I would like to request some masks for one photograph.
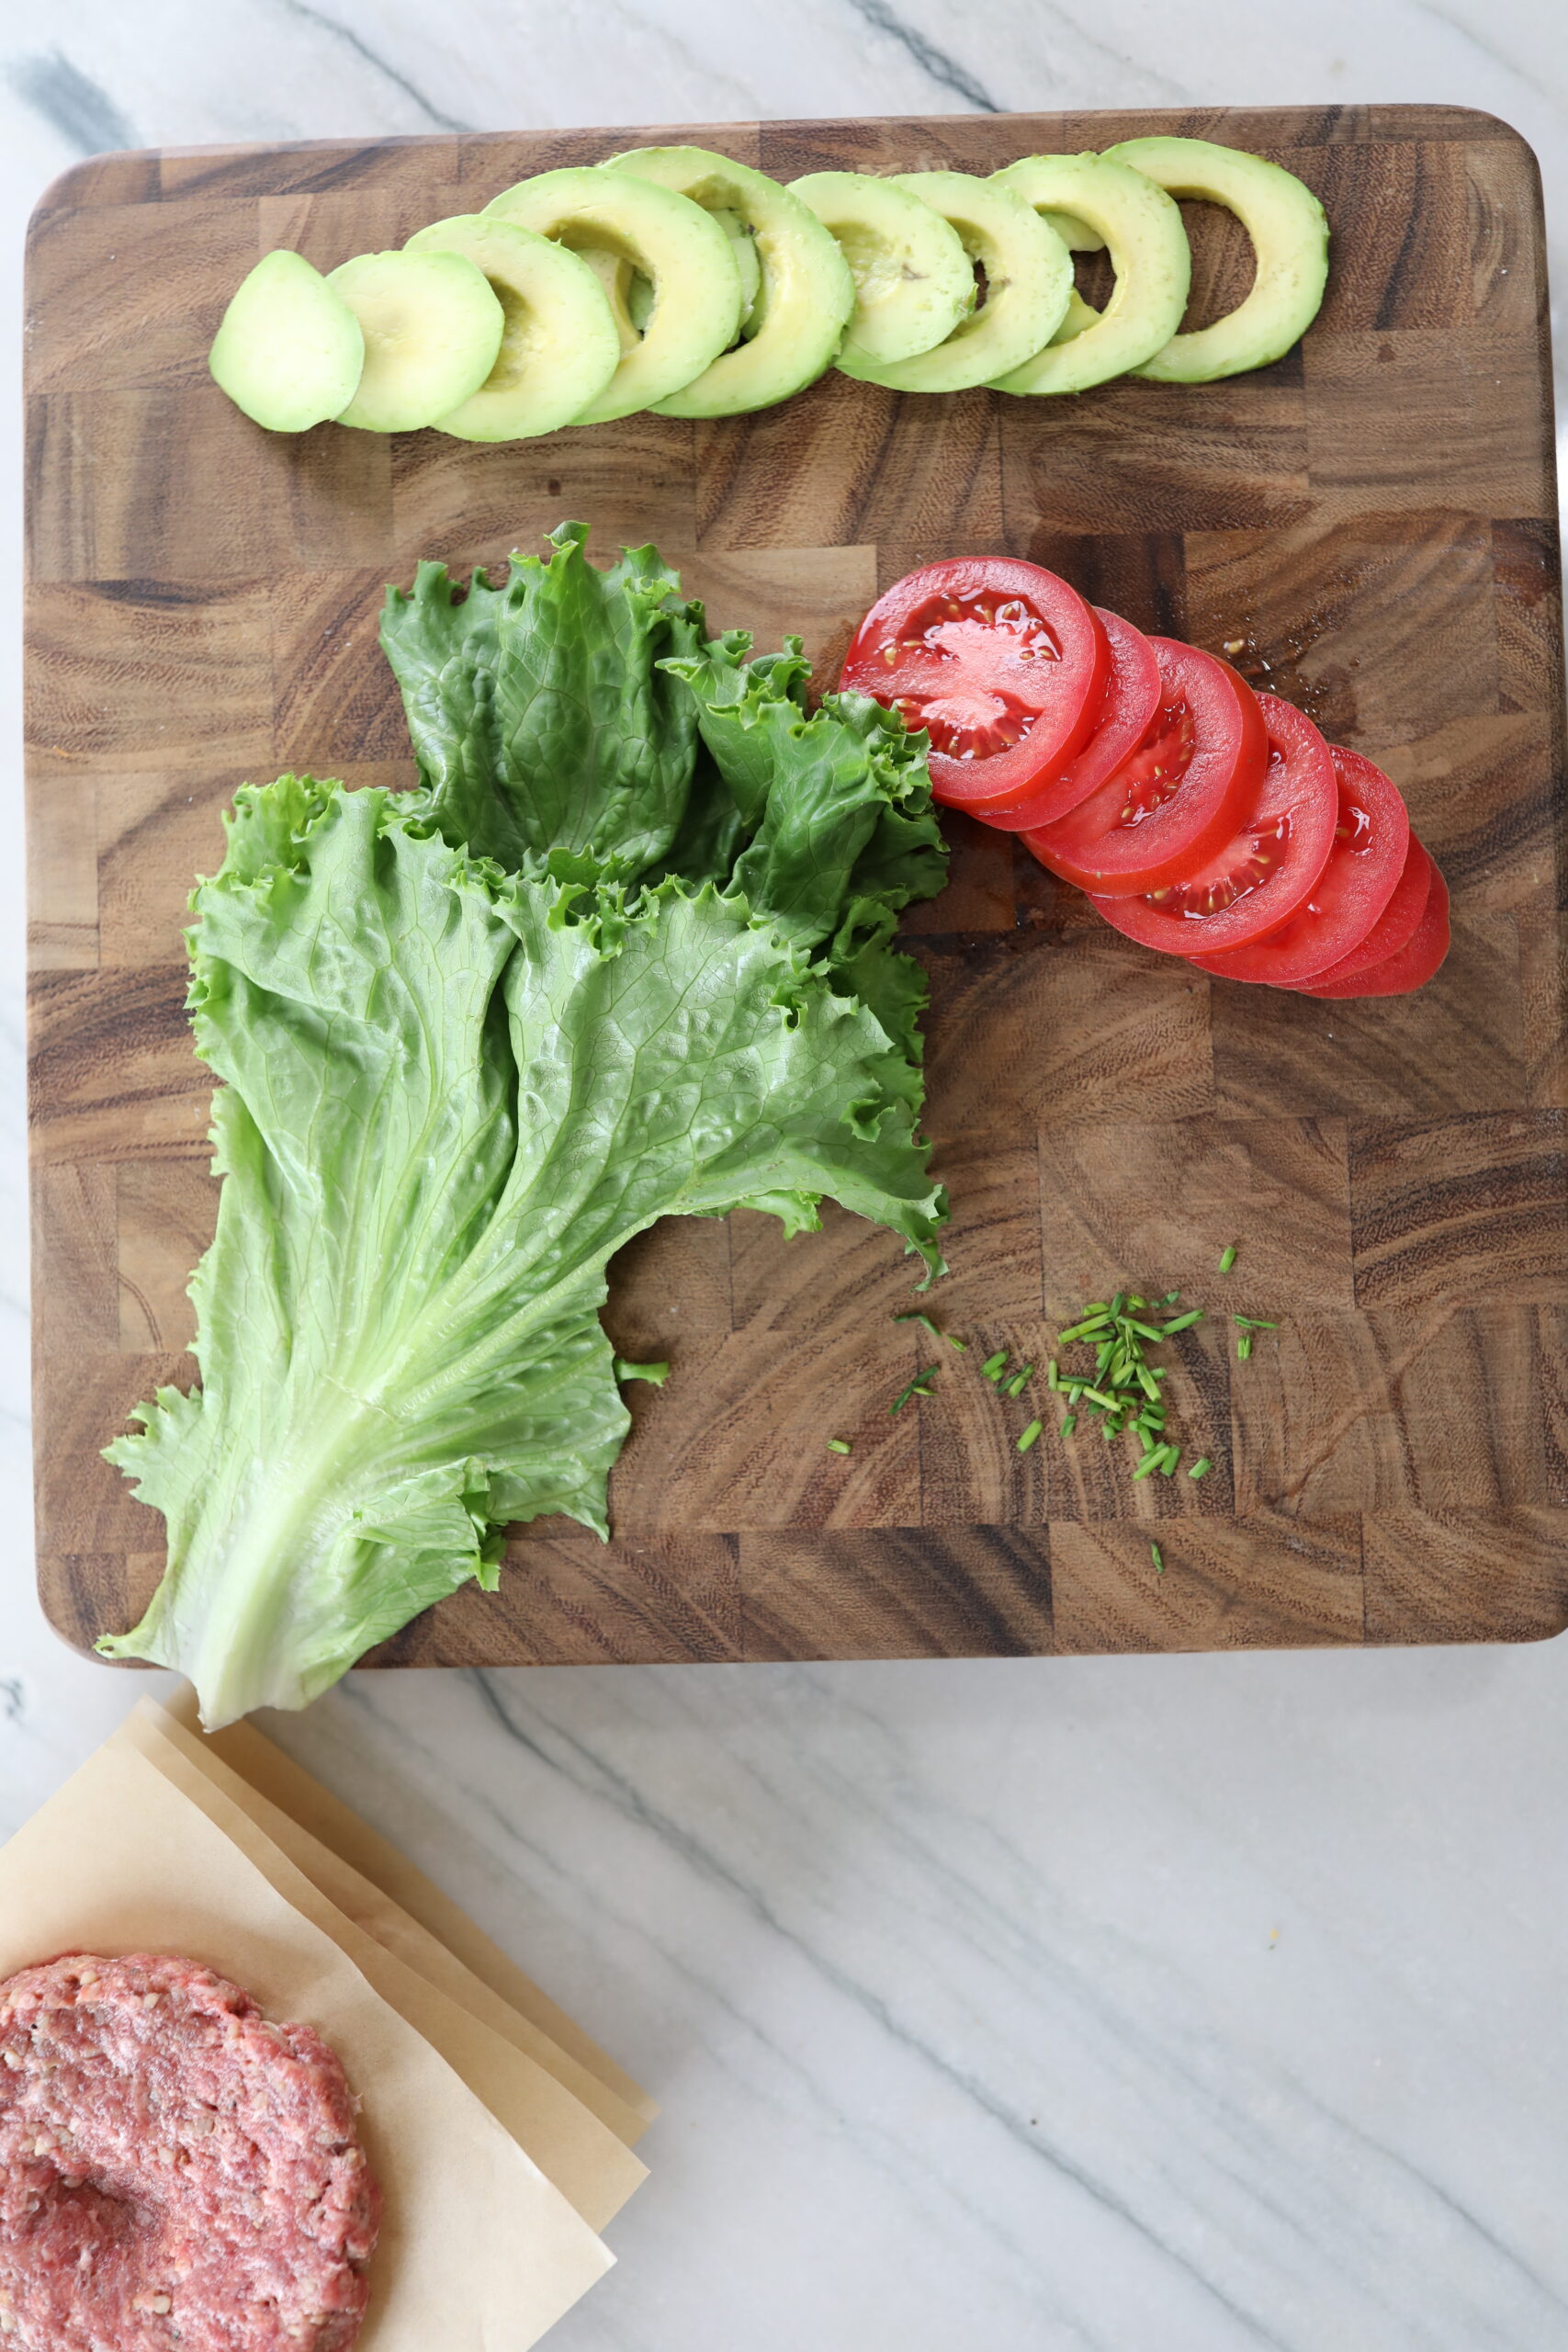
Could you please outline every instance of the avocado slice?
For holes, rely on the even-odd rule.
[[[711,151],[692,147],[638,149],[610,158],[603,169],[637,176],[675,191],[701,207],[727,231],[740,270],[743,300],[739,344],[715,358],[703,374],[655,405],[660,414],[705,417],[745,413],[782,401],[817,379],[832,362],[856,300],[854,282],[836,239],[805,202],[762,173]]]
[[[579,424],[608,421],[659,403],[699,377],[734,342],[739,327],[743,290],[730,240],[722,225],[686,196],[632,174],[592,167],[569,167],[537,175],[501,193],[486,209],[486,215],[513,221],[578,253],[599,277],[621,337],[622,356],[605,389],[588,402],[574,421]],[[645,327],[639,330],[628,305],[639,275],[653,287]]]
[[[739,214],[726,209],[715,209],[712,216],[723,227],[729,239],[741,286],[740,335],[746,335],[761,289],[761,273],[754,236]],[[634,279],[627,305],[633,323],[640,334],[652,310],[652,283],[638,274]]]
[[[1089,153],[1026,157],[993,175],[1043,214],[1067,216],[1068,241],[1083,250],[1086,228],[1109,249],[1117,279],[1103,313],[1078,300],[1085,318],[1080,330],[1072,333],[1072,305],[1055,340],[1021,366],[992,379],[997,389],[1020,395],[1077,392],[1138,367],[1165,347],[1179,328],[1190,285],[1190,254],[1178,206],[1164,190],[1129,164]]]
[[[840,247],[855,285],[856,299],[839,362],[893,363],[935,348],[976,305],[976,285],[970,261],[955,231],[940,214],[894,180],[829,170],[806,175],[790,184],[791,189],[829,230]]]
[[[995,182],[954,171],[896,175],[895,182],[941,214],[957,234],[971,263],[985,271],[986,297],[935,348],[893,363],[872,362],[846,354],[839,363],[845,373],[908,392],[947,393],[982,385],[1030,359],[1048,344],[1062,322],[1074,291],[1071,255],[1055,227],[1019,195]]]
[[[339,424],[378,432],[410,431],[432,424],[479,389],[494,367],[505,324],[502,306],[477,265],[455,253],[393,251],[358,255],[334,268],[325,282],[353,311],[365,334],[365,366],[353,398],[338,415]]]
[[[1211,381],[1270,364],[1296,343],[1314,320],[1323,300],[1328,266],[1328,225],[1320,201],[1300,179],[1265,158],[1196,139],[1154,136],[1121,142],[1107,154],[1145,174],[1171,197],[1208,200],[1227,209],[1241,220],[1256,250],[1256,274],[1252,288],[1236,309],[1204,329],[1179,334],[1134,372],[1157,381],[1197,383]]]
[[[285,248],[265,254],[246,277],[227,307],[209,354],[209,370],[221,390],[251,419],[272,432],[300,432],[336,416],[354,396],[366,357],[364,335],[355,314],[304,257]]]
[[[465,214],[431,224],[408,240],[404,251],[458,253],[480,269],[504,311],[503,332],[495,365],[479,389],[435,423],[436,429],[463,439],[487,442],[534,437],[565,425],[604,390],[621,359],[620,341],[604,294],[592,271],[570,250],[498,217]]]

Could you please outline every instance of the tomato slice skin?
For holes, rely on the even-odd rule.
[[[1422,917],[1409,941],[1401,950],[1370,968],[1335,981],[1325,980],[1298,992],[1328,1001],[1392,996],[1413,992],[1433,977],[1446,957],[1450,943],[1450,894],[1437,865],[1431,863],[1431,887]]]
[[[1050,870],[1097,898],[1140,896],[1186,879],[1209,860],[1237,830],[1261,786],[1269,755],[1267,732],[1256,695],[1227,662],[1169,639],[1151,637],[1162,679],[1162,703],[1143,744],[1097,792],[1056,823],[1023,835],[1029,848]]]
[[[1257,800],[1237,831],[1193,876],[1148,896],[1093,899],[1100,914],[1124,934],[1156,951],[1191,957],[1197,950],[1225,952],[1281,928],[1307,899],[1323,873],[1334,843],[1339,807],[1338,786],[1329,748],[1306,715],[1271,695],[1258,695],[1268,732],[1269,758]]]
[[[840,687],[866,694],[931,733],[930,769],[935,798],[986,820],[1029,800],[1074,760],[1100,722],[1111,659],[1106,628],[1096,611],[1059,576],[1022,560],[998,557],[953,560],[926,566],[897,582],[870,608],[852,642],[840,674]]]
[[[1021,832],[1051,822],[1077,807],[1115,774],[1144,739],[1159,708],[1162,689],[1158,662],[1153,646],[1144,633],[1107,608],[1094,608],[1106,631],[1110,655],[1110,669],[1099,719],[1083,748],[1055,779],[1021,803],[1006,809],[977,808],[973,811],[994,828]]]
[[[1291,987],[1314,979],[1360,943],[1384,910],[1398,883],[1408,852],[1409,822],[1403,798],[1391,780],[1371,762],[1337,745],[1329,747],[1339,787],[1340,813],[1332,852],[1316,886],[1298,913],[1276,933],[1227,953],[1190,957],[1197,967],[1219,977]]]
[[[1386,907],[1361,943],[1334,965],[1327,967],[1307,986],[1314,989],[1366,971],[1392,957],[1407,944],[1420,922],[1430,893],[1433,865],[1427,854],[1412,831],[1404,867]]]

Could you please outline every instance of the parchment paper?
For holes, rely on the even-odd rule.
[[[604,2227],[646,2176],[646,2168],[616,2135],[533,2058],[472,2015],[340,1911],[212,1777],[228,1770],[213,1759],[205,1770],[195,1739],[171,1722],[162,1731],[150,1702],[137,1709],[106,1744],[105,1755],[141,1755],[233,1843],[288,1905],[337,1945],[377,1994],[427,2040],[595,2232]]]
[[[164,1707],[152,1699],[141,1701],[135,1716],[152,1722],[245,1811],[331,1903],[436,1986],[543,2066],[630,2147],[643,2134],[649,2120],[645,2100],[635,2107],[607,2086],[601,2076],[507,2000],[389,1894],[323,1840],[284,1793],[274,1795],[243,1766],[244,1742],[236,1755],[227,1752],[223,1739],[203,1734],[195,1719],[194,1693],[189,1710]],[[332,1804],[336,1802],[258,1734],[251,1734],[255,1747],[282,1766],[310,1792]],[[270,1775],[280,1791],[288,1785],[286,1773]]]
[[[196,1957],[246,1987],[273,2018],[312,2024],[337,2051],[362,2101],[364,2142],[386,2195],[386,2218],[371,2272],[373,2300],[359,2352],[525,2352],[607,2268],[612,2258],[586,2223],[427,2040],[374,1989],[333,1939],[290,1902],[217,1822],[129,1742],[98,1751],[0,1851],[0,1975],[69,1951],[158,1951]]]
[[[607,2088],[648,2121],[658,2114],[657,2104],[443,1892],[393,1846],[248,1722],[203,1736],[203,1743],[257,1791],[392,1899],[511,2007],[598,2077]],[[169,1708],[186,1731],[199,1732],[195,1692],[181,1691]]]

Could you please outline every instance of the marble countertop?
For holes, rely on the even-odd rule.
[[[1568,1956],[1568,1647],[1514,1650],[355,1677],[307,1715],[268,1728],[439,1878],[663,2100],[649,2185],[610,2233],[621,2265],[550,2339],[565,2352],[1542,2352],[1568,2344],[1568,2232],[1562,2227]],[[62,0],[0,32],[1,318],[15,346],[22,222],[42,184],[77,156],[106,147],[543,124],[1205,102],[1438,99],[1490,108],[1521,128],[1541,155],[1558,277],[1568,283],[1568,78],[1541,0],[1153,6],[1150,0],[975,0],[960,12],[931,0],[448,1],[435,12],[403,0]],[[146,1688],[69,1656],[39,1620],[31,1586],[22,1125],[21,873],[15,568],[18,475],[8,467],[0,694],[7,729],[0,892],[0,1833],[25,1818]],[[0,381],[0,435],[20,449],[14,352]]]

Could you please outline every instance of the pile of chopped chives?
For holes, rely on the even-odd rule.
[[[1091,1302],[1059,1336],[1059,1347],[1081,1343],[1094,1347],[1096,1362],[1092,1376],[1065,1371],[1054,1357],[1047,1369],[1048,1386],[1065,1398],[1064,1436],[1075,1429],[1081,1409],[1097,1418],[1107,1441],[1126,1432],[1139,1442],[1142,1455],[1133,1475],[1134,1482],[1156,1473],[1170,1477],[1180,1461],[1180,1448],[1166,1437],[1166,1408],[1161,1388],[1168,1370],[1147,1363],[1146,1351],[1201,1322],[1204,1310],[1195,1307],[1165,1319],[1165,1310],[1179,1305],[1179,1293],[1172,1291],[1155,1303],[1132,1292],[1119,1292],[1108,1302]]]
[[[1065,1372],[1054,1355],[1046,1366],[1047,1385],[1066,1406],[1058,1431],[1066,1439],[1073,1434],[1084,1411],[1098,1420],[1107,1442],[1124,1433],[1133,1436],[1142,1450],[1132,1477],[1135,1483],[1153,1475],[1173,1476],[1182,1458],[1182,1449],[1167,1436],[1163,1386],[1168,1368],[1148,1363],[1145,1350],[1172,1339],[1205,1319],[1203,1308],[1195,1307],[1166,1317],[1166,1310],[1179,1306],[1181,1293],[1174,1289],[1154,1302],[1134,1292],[1120,1291],[1108,1302],[1090,1302],[1058,1337],[1058,1347],[1086,1344],[1096,1350],[1093,1374]],[[1010,1351],[1002,1347],[978,1367],[983,1377],[1012,1401],[1020,1399],[1036,1373],[1032,1361],[1011,1370]],[[1234,1313],[1239,1362],[1250,1359],[1255,1334],[1278,1329],[1276,1320]],[[931,1396],[939,1363],[924,1366],[887,1408],[891,1418],[911,1401]],[[895,1314],[895,1323],[916,1323],[959,1351],[968,1351],[969,1341],[942,1328],[922,1309]],[[1032,1419],[1014,1442],[1020,1453],[1030,1451],[1043,1433],[1043,1422]],[[1190,1480],[1201,1480],[1213,1467],[1211,1457],[1201,1454],[1187,1470]],[[1230,1272],[1239,1253],[1233,1244],[1221,1253],[1220,1272]],[[622,1376],[656,1376],[662,1367],[627,1367]],[[828,1440],[829,1451],[847,1454],[851,1442],[836,1438]]]

